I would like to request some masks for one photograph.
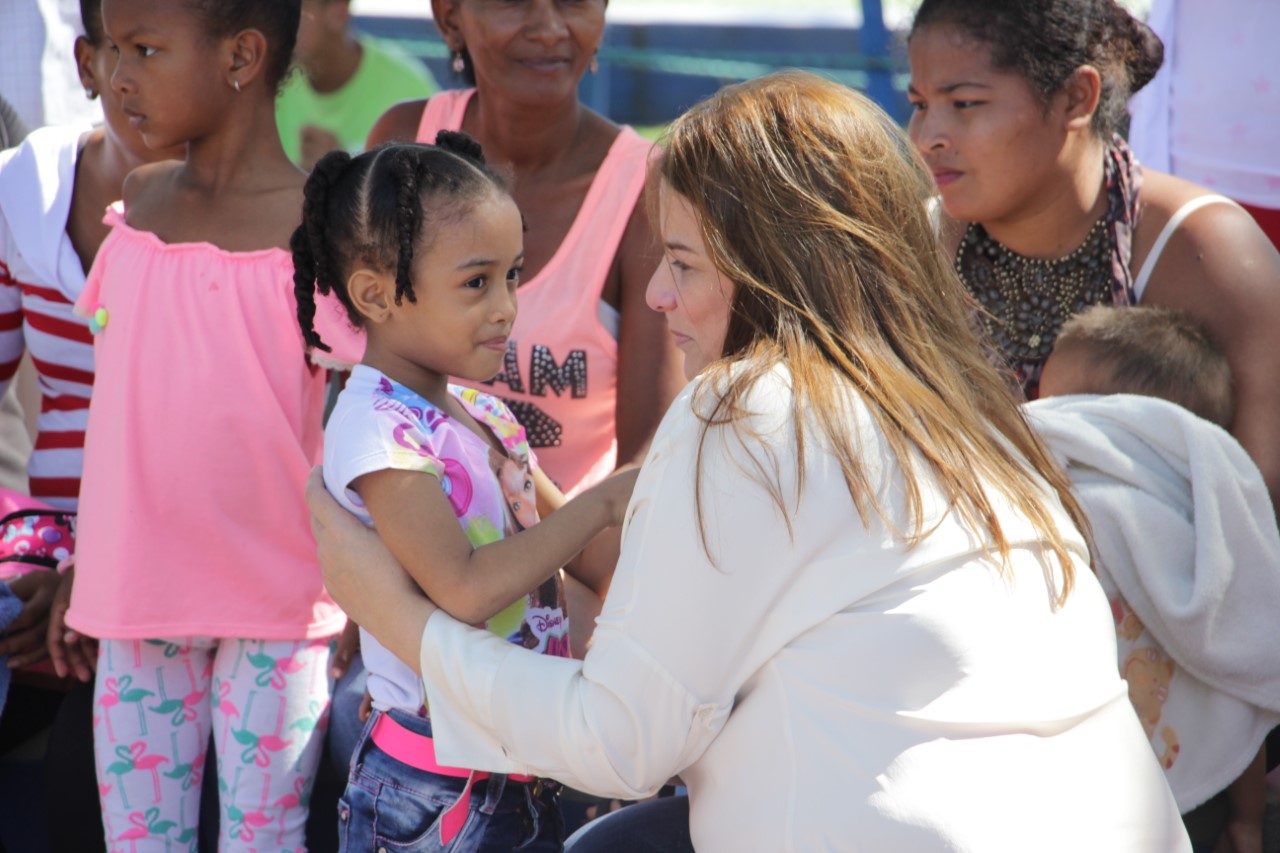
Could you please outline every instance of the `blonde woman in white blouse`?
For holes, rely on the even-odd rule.
[[[790,71],[729,88],[676,121],[650,191],[666,258],[647,290],[650,306],[665,314],[691,380],[658,429],[626,513],[621,557],[589,650],[582,662],[539,657],[454,620],[421,596],[373,535],[336,508],[313,482],[309,491],[322,561],[335,599],[424,677],[439,761],[454,766],[547,776],[602,796],[644,798],[678,774],[690,794],[626,808],[575,835],[573,851],[640,849],[720,851],[1057,850],[1189,851],[1177,810],[1116,672],[1111,612],[1090,568],[1079,508],[971,331],[961,286],[938,248],[923,203],[931,186],[897,127],[861,95],[807,74]]]

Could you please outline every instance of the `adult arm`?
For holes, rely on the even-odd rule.
[[[663,316],[649,307],[646,300],[646,290],[661,256],[642,202],[633,211],[619,248],[617,261],[620,271],[619,311],[621,316],[618,350],[616,421],[619,465],[641,463],[655,431],[675,396],[686,383],[681,355],[675,347]]]
[[[665,318],[648,306],[644,293],[661,257],[642,201],[633,211],[618,251],[620,326],[615,417],[618,465],[641,464],[657,426],[676,394],[685,383],[682,360],[667,329]],[[620,528],[609,528],[593,539],[575,562],[575,573],[591,579],[579,585],[571,580],[566,586],[571,612],[571,633],[575,654],[580,655],[590,642],[591,632],[620,553]]]
[[[384,142],[415,142],[418,128],[427,103],[426,99],[400,102],[392,106],[380,117],[371,130],[367,139],[366,150]]]
[[[1276,329],[1280,327],[1280,255],[1246,211],[1226,203],[1203,207],[1188,217],[1174,233],[1156,265],[1142,300],[1144,304],[1162,305],[1188,312],[1204,324],[1226,355],[1234,376],[1235,416],[1231,431],[1261,470],[1275,506],[1280,498],[1280,382],[1280,347],[1275,346]]]

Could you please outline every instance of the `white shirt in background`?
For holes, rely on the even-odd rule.
[[[1153,169],[1173,174],[1249,205],[1280,210],[1280,69],[1276,41],[1280,28],[1280,3],[1275,0],[1154,0],[1149,23],[1165,44],[1165,63],[1158,75],[1133,98],[1130,144],[1141,163]]]

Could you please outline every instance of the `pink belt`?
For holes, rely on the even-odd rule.
[[[414,732],[397,723],[389,714],[381,713],[375,723],[370,735],[371,739],[384,753],[401,762],[417,769],[450,777],[467,779],[467,783],[457,801],[443,812],[440,818],[441,843],[447,845],[458,835],[468,815],[472,789],[475,783],[488,779],[494,774],[488,772],[441,765],[436,760],[432,738]],[[535,776],[508,774],[507,779],[519,783],[527,783],[537,781]]]

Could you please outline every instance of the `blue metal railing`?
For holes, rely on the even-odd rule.
[[[783,67],[802,68],[863,91],[896,116],[903,112],[906,75],[903,60],[892,53],[892,35],[883,22],[880,0],[862,0],[863,24],[857,31],[777,30],[780,49],[734,48],[723,43],[735,37],[723,34],[724,28],[664,25],[614,24],[600,51],[600,74],[584,81],[582,94],[585,102],[598,111],[621,120],[635,121],[635,100],[659,110],[663,115],[640,118],[641,122],[665,121],[721,84],[754,78]],[[362,27],[395,42],[403,51],[430,64],[443,82],[449,79],[447,67],[449,52],[428,21],[411,33],[403,21],[363,19]],[[684,100],[655,107],[650,102],[659,97],[672,101],[666,89],[678,85],[690,89]],[[644,82],[653,77],[699,79],[704,83],[657,85]],[[785,43],[800,38],[819,42],[827,49],[803,50]],[[760,32],[743,40],[761,42]],[[717,42],[713,47],[690,46]],[[623,30],[631,37],[618,37]],[[849,50],[839,49],[848,42]]]

